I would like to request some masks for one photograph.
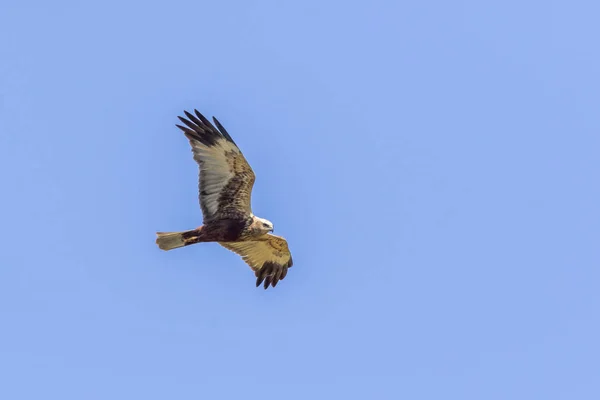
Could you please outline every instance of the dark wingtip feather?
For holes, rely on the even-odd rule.
[[[178,116],[178,119],[187,126],[193,130],[197,132],[198,132],[199,128],[201,131],[201,127],[186,119],[180,116]]]
[[[178,115],[178,119],[189,128],[185,128],[177,124],[176,126],[183,130],[189,140],[195,140],[207,146],[214,146],[218,140],[223,138],[223,135],[205,118],[195,109],[196,116],[189,112],[184,110],[184,114],[188,119]]]
[[[196,109],[194,109],[194,111],[197,117],[201,120],[204,125],[210,129],[211,129],[217,133],[218,133],[217,129],[213,126],[211,122],[205,117]]]
[[[192,136],[207,146],[212,146],[219,138],[223,138],[235,145],[237,148],[237,145],[221,123],[213,116],[214,125],[196,109],[194,109],[194,114],[185,110],[183,112],[188,119],[178,115],[178,119],[196,133]],[[190,132],[184,131],[187,135]],[[202,140],[196,138],[198,137],[202,138]]]
[[[221,123],[217,120],[217,118],[213,116],[213,120],[218,129],[225,138],[234,144],[235,144],[234,140],[232,138],[228,133]]]
[[[185,115],[195,124],[199,127],[201,127],[202,126],[202,122],[192,114],[189,112],[184,110]]]
[[[182,130],[188,139],[197,141],[207,146],[210,146],[214,144],[214,141],[208,140],[204,136],[193,130],[187,127],[182,126],[178,124],[175,126]]]
[[[194,111],[197,117],[204,121],[205,120],[207,119],[196,109],[194,109]]]
[[[267,276],[264,283],[264,288],[265,290],[268,289],[268,288],[271,283],[271,276]]]
[[[195,136],[196,134],[197,133],[188,128],[178,124],[176,124],[176,128],[177,127],[181,130],[187,135],[191,135]]]
[[[286,277],[291,260],[287,264],[282,265],[272,262],[265,262],[260,269],[256,270],[255,274],[257,278],[256,283],[256,288],[263,284],[265,290],[270,286],[274,288],[276,287],[278,283]]]

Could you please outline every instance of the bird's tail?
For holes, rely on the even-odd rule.
[[[199,240],[199,229],[194,230],[178,232],[157,232],[157,236],[156,243],[160,249],[167,251],[172,249],[179,248],[191,244],[197,243]]]

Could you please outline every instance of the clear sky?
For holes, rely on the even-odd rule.
[[[49,2],[8,0],[0,5],[0,244],[0,398],[5,399],[462,399],[600,399],[600,98],[599,3],[592,1],[295,1]],[[174,125],[182,111],[194,109],[219,118],[245,154],[258,176],[253,194],[253,212],[274,222],[276,233],[287,237],[296,263],[276,289],[256,289],[254,274],[238,257],[213,243],[163,253],[155,245],[155,231],[193,229],[202,222],[197,200],[197,168],[186,139]]]

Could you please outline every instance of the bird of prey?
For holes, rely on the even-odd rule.
[[[212,117],[216,127],[199,112],[194,109],[194,114],[184,111],[187,118],[178,117],[185,126],[178,125],[190,142],[194,159],[199,166],[199,200],[203,218],[203,225],[196,229],[182,232],[157,232],[156,243],[161,250],[169,250],[203,242],[215,242],[239,255],[255,271],[257,288],[264,281],[264,288],[275,287],[280,280],[284,279],[293,263],[287,242],[284,238],[271,234],[274,225],[269,221],[254,215],[251,208],[251,193],[255,180],[255,175],[251,167],[234,141],[217,119]]]

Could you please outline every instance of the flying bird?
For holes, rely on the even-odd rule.
[[[255,273],[257,287],[264,282],[264,288],[275,287],[280,280],[284,279],[293,263],[287,241],[282,237],[274,235],[272,222],[254,215],[251,208],[251,193],[255,180],[254,172],[235,142],[218,120],[212,117],[216,127],[199,112],[194,109],[194,114],[184,111],[187,118],[178,117],[185,126],[176,125],[185,134],[191,145],[194,159],[199,166],[199,200],[204,224],[196,229],[180,232],[157,232],[156,243],[161,250],[169,250],[203,242],[215,242],[239,255]]]

